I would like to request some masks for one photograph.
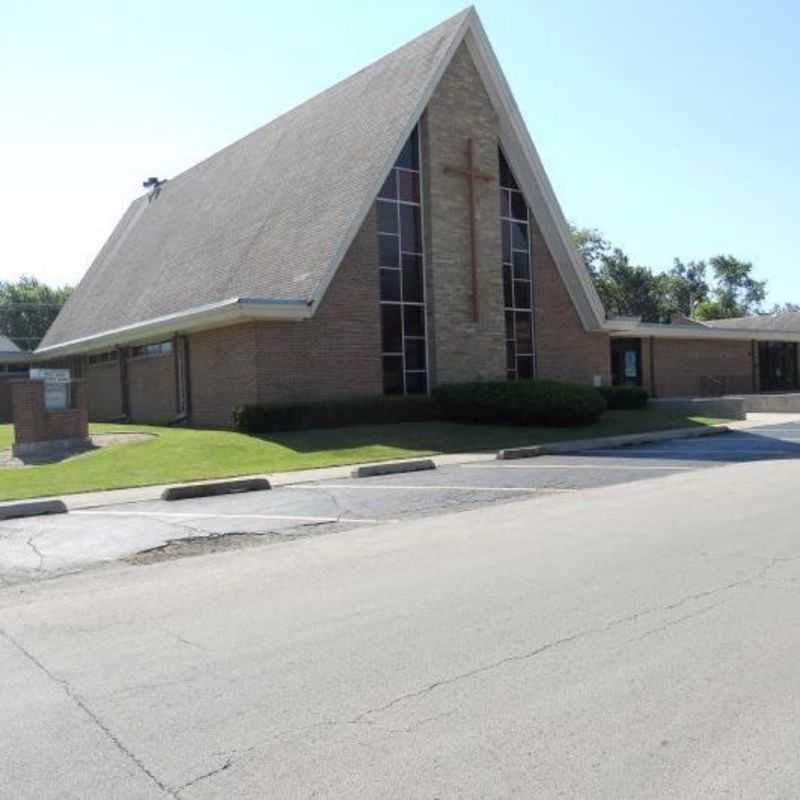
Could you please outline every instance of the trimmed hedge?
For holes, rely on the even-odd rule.
[[[594,387],[544,380],[480,382],[446,385],[435,390],[434,397],[441,408],[446,419],[455,421],[488,424],[538,425],[550,425],[555,426],[588,424],[596,420],[606,409],[606,403],[602,395]]]
[[[646,407],[648,402],[649,396],[647,391],[637,386],[605,386],[598,389],[605,399],[608,409],[613,410],[629,410],[642,409]]]
[[[331,428],[365,424],[383,424],[397,422],[413,422],[441,419],[441,410],[432,398],[426,397],[361,397],[326,403],[301,403],[293,405],[280,405],[263,403],[243,405],[233,410],[233,425],[242,432],[255,434],[321,428]]]

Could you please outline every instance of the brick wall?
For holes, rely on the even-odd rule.
[[[531,227],[533,242],[534,322],[535,327],[534,340],[537,365],[537,377],[588,384],[593,383],[594,375],[600,375],[604,384],[610,384],[610,337],[604,333],[586,333],[553,259],[536,224],[532,219]]]
[[[751,343],[747,341],[715,341],[692,339],[658,339],[650,341],[647,346],[648,356],[645,377],[647,381],[646,388],[652,389],[649,384],[649,360],[651,343],[655,367],[655,394],[659,397],[697,396],[705,392],[709,377],[725,378],[726,392],[739,393],[753,391],[753,367]]]
[[[246,323],[194,334],[189,337],[189,371],[192,424],[204,426],[227,426],[231,424],[232,409],[237,405],[257,401],[256,342],[256,323]]]
[[[84,366],[88,392],[90,420],[99,421],[106,421],[122,416],[122,406],[120,372],[119,361]]]
[[[15,432],[15,444],[26,444],[37,442],[78,438],[82,439],[88,437],[88,401],[86,385],[83,381],[76,381],[71,384],[72,408],[65,411],[49,412],[45,408],[44,381],[21,381],[12,383],[12,401]]]
[[[130,410],[130,418],[136,422],[165,423],[174,420],[177,414],[174,356],[170,354],[129,358],[127,364]]]
[[[472,318],[472,290],[468,186],[465,177],[445,173],[445,166],[466,167],[467,139],[472,138],[476,168],[486,174],[498,176],[498,120],[466,46],[462,44],[444,74],[427,107],[422,126],[425,237],[427,272],[427,288],[432,384],[479,379],[501,379],[505,377],[505,331],[498,190],[497,181],[476,183],[475,196],[477,223],[480,312],[477,324]]]
[[[253,322],[190,335],[189,343],[192,421],[196,425],[225,426],[232,424],[232,408],[243,403],[256,402],[288,403],[312,399],[317,401],[382,393],[382,381],[377,254],[377,232],[373,211],[368,216],[354,240],[314,317],[300,322]]]
[[[47,436],[46,414],[44,404],[44,383],[39,381],[20,381],[12,384],[12,411],[15,429],[15,443],[25,443],[46,440]]]
[[[0,423],[10,423],[12,420],[12,382],[8,380],[0,380]]]
[[[267,322],[256,325],[256,359],[258,380],[257,395],[260,402],[293,402],[311,399],[321,400],[381,394],[383,390],[382,375],[376,215],[371,211],[354,240],[314,317],[301,322]]]

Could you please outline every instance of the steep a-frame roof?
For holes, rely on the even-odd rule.
[[[584,266],[571,241],[565,221],[508,86],[474,9],[469,8],[338,84],[174,178],[152,194],[134,200],[48,332],[38,351],[43,357],[95,349],[149,337],[223,324],[240,318],[301,319],[312,316],[396,158],[458,46],[466,42],[500,118],[502,143],[586,329],[601,329],[605,315]]]

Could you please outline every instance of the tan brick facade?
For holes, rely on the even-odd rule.
[[[253,402],[287,403],[380,394],[382,390],[377,254],[377,236],[374,213],[370,213],[350,247],[316,314],[311,319],[300,322],[256,322],[222,328],[192,335],[189,339],[192,422],[198,425],[230,425],[232,412],[237,405]]]
[[[87,391],[85,383],[77,380],[71,384],[71,408],[61,411],[47,411],[45,404],[45,386],[43,381],[22,380],[11,384],[15,440],[14,445],[27,445],[43,442],[76,439],[85,439],[88,435],[88,414]]]
[[[174,356],[170,354],[132,358],[127,360],[128,387],[131,419],[137,422],[164,423],[173,421],[177,415],[177,409]]]
[[[754,391],[752,344],[747,341],[733,341],[690,339],[672,339],[654,338],[642,341],[642,356],[644,385],[654,396],[663,397],[700,396],[709,394],[730,393],[745,393]],[[651,357],[654,365],[655,388],[651,383]]]
[[[610,337],[603,333],[587,333],[580,320],[555,263],[534,220],[531,220],[534,306],[534,344],[537,366],[537,377],[586,384],[593,384],[598,375],[603,384],[610,384]]]
[[[123,415],[122,404],[120,370],[118,361],[97,364],[85,365],[85,372],[89,401],[89,416],[94,421],[106,421],[115,419]]]
[[[295,402],[311,398],[322,400],[378,394],[382,393],[381,339],[378,276],[377,230],[374,211],[369,214],[348,251],[314,317],[305,321],[288,323],[266,322],[256,326],[256,367],[258,379],[258,400],[264,402]]]
[[[255,352],[256,323],[249,323],[220,328],[191,335],[189,339],[189,367],[191,418],[194,424],[204,426],[231,425],[233,408],[239,404],[257,402],[257,378]]]
[[[505,377],[505,331],[498,190],[497,181],[475,183],[475,194],[478,252],[479,322],[472,320],[472,291],[468,186],[464,176],[445,173],[445,167],[466,168],[468,138],[473,140],[475,168],[486,174],[498,176],[498,119],[468,51],[462,43],[428,104],[422,127],[425,238],[427,271],[426,280],[432,385],[478,379],[501,379]]]

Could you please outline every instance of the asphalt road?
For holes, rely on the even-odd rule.
[[[501,463],[487,455],[486,460],[446,466],[435,471],[362,479],[337,479],[283,486],[269,492],[172,502],[151,501],[110,505],[77,511],[67,515],[0,522],[0,587],[75,571],[122,558],[134,558],[138,563],[328,534],[528,498],[543,498],[552,494],[578,492],[597,487],[632,482],[745,461],[800,458],[800,422],[789,422],[705,439],[683,440],[569,456],[554,456]]]
[[[628,452],[624,463],[693,467],[679,470],[630,470],[631,480],[592,487],[595,459],[575,461],[570,474],[588,473],[584,489],[474,502],[472,510],[393,516],[400,521],[360,525],[334,534],[141,566],[119,564],[0,589],[0,797],[19,798],[536,798],[797,798],[800,794],[800,623],[800,554],[797,433],[779,430],[783,444],[742,439],[736,452],[727,436],[681,451],[674,442],[658,453]],[[559,477],[493,465],[502,481],[569,489]],[[474,489],[487,479],[480,466],[460,472]],[[328,487],[301,492],[368,494]],[[390,502],[400,489],[372,490]],[[608,454],[609,474],[621,455]]]

